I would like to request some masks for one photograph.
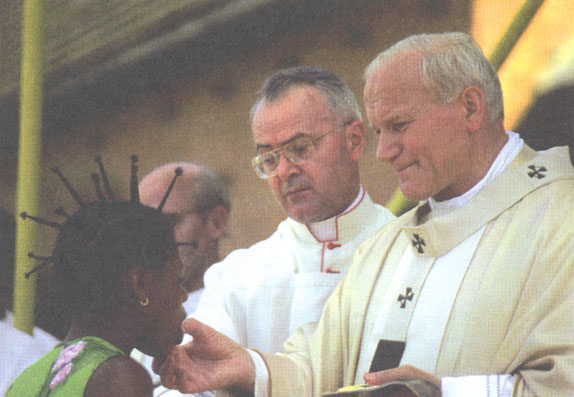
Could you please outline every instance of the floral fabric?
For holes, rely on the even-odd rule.
[[[67,396],[81,396],[89,379],[100,364],[112,357],[125,354],[122,351],[104,340],[96,337],[84,337],[71,341],[62,343],[34,364],[26,369],[16,380],[7,392],[7,397],[16,396],[20,397],[29,396],[50,397]]]

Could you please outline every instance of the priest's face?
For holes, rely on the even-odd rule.
[[[425,200],[431,196],[440,201],[463,194],[468,186],[469,154],[472,149],[469,137],[463,122],[466,110],[457,99],[447,103],[439,103],[431,93],[423,85],[420,69],[420,56],[411,52],[399,55],[385,65],[379,67],[368,79],[365,86],[364,99],[367,116],[372,127],[379,136],[379,143],[377,149],[377,159],[387,163],[395,170],[401,189],[406,197],[417,200]]]
[[[289,217],[303,223],[310,223],[330,218],[344,211],[353,201],[358,193],[360,185],[358,167],[358,162],[364,146],[364,129],[361,120],[346,123],[335,116],[325,98],[313,86],[292,86],[280,97],[270,102],[264,100],[258,106],[252,121],[253,138],[259,155],[280,148],[300,138],[308,138],[313,144],[314,152],[310,158],[302,162],[287,158],[284,151],[278,150],[278,161],[275,175],[266,179],[277,200]]]

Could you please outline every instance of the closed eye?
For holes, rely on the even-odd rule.
[[[396,122],[392,124],[391,125],[391,131],[396,132],[403,132],[407,129],[411,122],[410,121],[408,122]]]

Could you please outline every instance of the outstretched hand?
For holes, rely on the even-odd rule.
[[[192,341],[184,345],[175,346],[163,363],[154,360],[154,370],[159,370],[162,383],[165,387],[176,389],[183,393],[194,393],[207,390],[222,389],[233,387],[252,393],[254,388],[255,370],[250,355],[243,347],[227,337],[195,319],[191,318],[184,321],[182,326],[184,331],[193,337]]]
[[[441,385],[440,378],[414,367],[407,365],[399,366],[399,367],[383,371],[368,373],[364,375],[365,382],[372,385],[381,385],[393,381],[405,381],[417,379],[423,379],[435,385],[440,391]],[[397,388],[397,392],[392,396],[397,397],[414,397],[415,395],[405,387],[404,389]]]

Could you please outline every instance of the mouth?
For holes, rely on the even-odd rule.
[[[302,186],[302,187],[291,188],[284,193],[285,198],[286,197],[300,193],[312,189],[309,187]]]
[[[397,167],[396,169],[396,173],[399,174],[411,167],[415,165],[418,162],[412,162],[400,167]]]

